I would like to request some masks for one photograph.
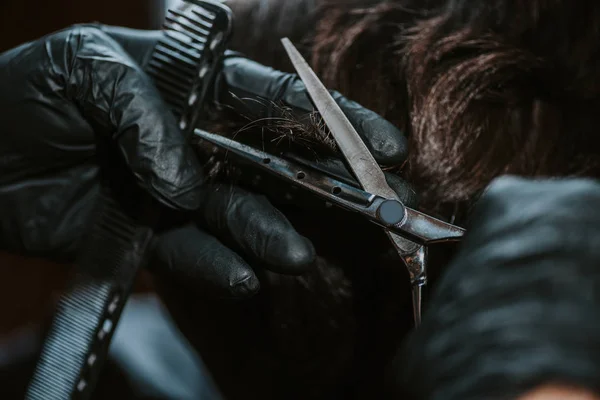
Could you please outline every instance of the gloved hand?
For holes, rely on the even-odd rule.
[[[412,399],[448,399],[515,398],[541,385],[554,383],[594,390],[600,395],[597,377],[600,373],[600,327],[597,317],[600,300],[598,289],[600,282],[600,211],[600,183],[588,180],[534,180],[506,177],[495,180],[474,208],[461,249],[441,279],[424,314],[422,324],[411,337],[398,360],[399,380]]]
[[[195,222],[163,234],[158,241],[154,268],[175,271],[176,278],[181,283],[202,281],[204,289],[216,296],[236,297],[254,293],[259,287],[259,282],[252,270],[247,266],[246,261],[255,260],[274,271],[293,273],[300,273],[307,268],[308,263],[314,256],[314,250],[306,244],[302,246],[298,236],[283,216],[262,196],[250,193],[235,187],[218,186],[214,189],[202,191],[200,211]],[[267,107],[271,102],[282,102],[300,114],[310,112],[314,109],[302,83],[296,75],[283,73],[259,64],[229,51],[215,84],[216,102],[248,117],[259,118],[272,116],[278,111]],[[404,135],[390,123],[376,114],[345,98],[338,93],[332,92],[334,96],[370,149],[379,163],[384,165],[401,164],[406,158],[407,145]],[[161,32],[136,30],[107,26],[99,26],[102,30],[120,43],[126,51],[143,65],[149,60],[154,46],[161,36]],[[415,206],[416,196],[411,187],[396,176],[387,174],[388,182],[406,203]],[[246,260],[226,248],[223,243],[237,250]],[[261,100],[239,102],[240,98]],[[269,235],[257,232],[278,232]],[[340,168],[341,162],[332,166]]]
[[[202,178],[200,165],[192,148],[186,144],[171,115],[151,82],[138,65],[115,41],[99,30],[91,27],[73,27],[20,46],[0,55],[0,233],[0,244],[4,249],[36,255],[71,259],[76,251],[80,236],[88,222],[88,216],[99,187],[99,165],[107,161],[98,155],[98,145],[114,146],[121,159],[125,161],[135,182],[163,204],[174,209],[193,210],[199,206]]]
[[[279,272],[297,274],[309,268],[315,256],[312,244],[305,238],[296,233],[284,216],[271,206],[265,198],[234,187],[202,187],[202,175],[194,152],[184,141],[170,113],[141,67],[149,58],[160,33],[105,26],[75,26],[21,46],[0,55],[0,121],[3,130],[0,141],[0,246],[8,250],[53,258],[72,259],[77,250],[81,233],[87,224],[93,201],[99,189],[100,160],[97,145],[101,141],[114,145],[129,167],[136,182],[167,207],[185,210],[199,209],[194,222],[158,237],[153,263],[155,268],[169,271],[187,279],[190,284],[220,296],[237,297],[254,293],[260,287],[256,275],[244,259],[257,260],[263,265]],[[368,139],[370,131],[360,129],[361,113],[366,112],[365,127],[378,122],[376,116],[355,105],[360,130]],[[379,157],[397,158],[404,148],[384,146]],[[398,130],[389,130],[394,139]],[[400,137],[394,140],[403,144],[404,140]]]
[[[136,61],[114,39],[94,26],[75,26],[13,49],[0,56],[0,219],[0,246],[5,250],[69,261],[75,257],[81,235],[89,223],[90,213],[100,186],[99,171],[106,160],[100,153],[100,147],[112,146],[127,166],[121,173],[131,174],[136,183],[168,208],[187,211],[200,209],[199,215],[211,215],[205,227],[216,233],[238,229],[231,245],[241,252],[247,250],[278,271],[295,273],[309,267],[314,257],[312,244],[294,231],[286,219],[263,199],[236,191],[237,195],[223,198],[224,191],[202,186],[202,172],[195,152],[185,141],[173,117],[149,78]],[[163,268],[172,267],[176,273],[182,268],[189,268],[199,279],[198,285],[232,283],[222,288],[225,292],[235,289],[243,294],[258,287],[251,268],[236,253],[202,230],[194,229],[192,238],[197,241],[187,243],[202,254],[201,262],[166,258],[157,261]],[[137,57],[147,57],[153,47],[152,34],[143,36],[142,42],[150,44]],[[170,257],[159,244],[158,256]]]

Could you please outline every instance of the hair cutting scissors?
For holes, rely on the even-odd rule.
[[[288,159],[284,159],[224,137],[197,129],[194,135],[238,156],[268,172],[299,186],[323,198],[334,205],[359,213],[370,221],[379,225],[384,229],[392,244],[408,270],[411,282],[413,309],[415,325],[420,324],[422,303],[423,289],[427,284],[427,270],[426,265],[427,245],[438,242],[457,241],[464,235],[464,229],[437,219],[406,206],[401,202],[396,192],[388,185],[383,172],[359,135],[331,95],[298,51],[288,39],[284,38],[282,42],[299,76],[304,83],[308,93],[334,138],[362,189],[357,188],[322,172]]]

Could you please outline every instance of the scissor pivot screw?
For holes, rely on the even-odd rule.
[[[405,209],[403,205],[398,201],[394,200],[384,200],[380,205],[377,210],[377,216],[382,223],[387,226],[392,226],[401,223],[404,218],[405,214]]]

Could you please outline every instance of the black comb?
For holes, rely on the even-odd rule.
[[[146,71],[154,80],[163,97],[172,109],[179,121],[179,127],[189,136],[206,110],[206,100],[232,32],[232,17],[231,10],[219,2],[189,0],[184,11],[169,10],[164,26],[166,35],[157,44]]]
[[[76,277],[59,302],[50,331],[47,336],[26,396],[27,399],[86,399],[91,395],[107,353],[111,338],[135,279],[139,268],[145,261],[144,257],[152,235],[152,229],[131,217],[108,189],[104,189],[98,199],[95,214],[95,224],[85,238],[76,264],[77,272]]]
[[[110,341],[140,268],[144,266],[147,250],[151,241],[154,222],[143,223],[143,219],[131,217],[133,209],[140,207],[130,198],[125,202],[115,200],[117,195],[105,185],[98,199],[95,222],[85,239],[76,263],[77,275],[68,290],[61,298],[26,395],[27,400],[47,400],[90,399],[108,352]],[[169,11],[165,24],[164,36],[156,46],[146,71],[154,80],[162,96],[178,118],[182,130],[189,135],[203,114],[207,95],[230,37],[232,20],[230,9],[219,2],[188,0],[184,11]]]

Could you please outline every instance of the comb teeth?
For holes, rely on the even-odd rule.
[[[127,295],[133,283],[151,234],[150,229],[139,225],[121,209],[120,205],[113,199],[110,192],[104,192],[99,197],[99,204],[96,211],[97,219],[84,244],[84,251],[80,253],[78,262],[80,269],[73,286],[61,297],[51,329],[45,341],[43,349],[26,396],[26,400],[61,400],[69,398],[88,398],[94,386],[107,351],[109,342],[119,317]]]
[[[172,10],[171,13],[176,16],[182,18],[190,20],[192,22],[197,26],[206,29],[211,30],[215,16],[212,12],[207,15],[197,13],[196,11],[195,14],[193,9],[191,14],[186,15],[176,10]]]
[[[204,46],[205,42],[200,43],[192,40],[188,37],[180,34],[178,34],[173,31],[168,31],[164,31],[166,36],[173,41],[185,47],[189,47],[198,51],[198,52],[202,52],[204,50]]]
[[[196,81],[197,71],[214,26],[217,14],[198,4],[192,4],[188,3],[188,7],[185,11],[169,10],[164,22],[164,36],[156,46],[151,60],[147,68],[149,75],[154,78],[156,85],[177,118],[181,118],[186,108],[193,86]]]
[[[202,25],[197,23],[194,19],[185,17],[179,13],[180,18],[175,18],[171,16],[167,16],[166,19],[165,28],[169,29],[173,29],[178,26],[184,29],[175,29],[180,31],[192,39],[202,43],[207,35],[208,37],[209,31]]]

